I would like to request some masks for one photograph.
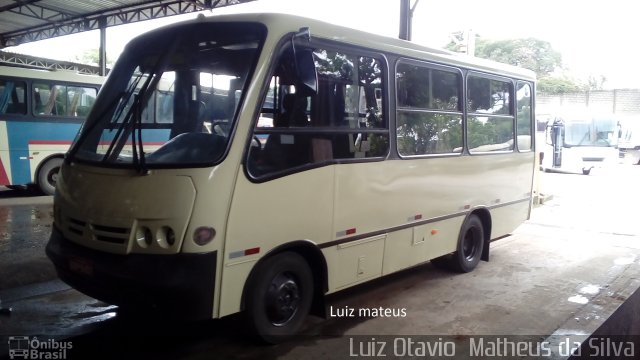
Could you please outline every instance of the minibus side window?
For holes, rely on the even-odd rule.
[[[388,123],[384,110],[384,86],[382,61],[376,58],[352,53],[317,48],[313,50],[318,80],[315,93],[298,89],[300,82],[292,75],[293,59],[286,50],[279,61],[262,104],[262,110],[256,124],[248,153],[247,168],[252,178],[284,172],[288,173],[341,161],[385,157],[389,149]]]

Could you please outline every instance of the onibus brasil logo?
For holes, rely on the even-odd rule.
[[[69,341],[59,341],[52,339],[40,340],[36,337],[22,336],[10,336],[8,340],[9,350],[9,355],[10,359],[67,359],[67,351],[72,349],[72,343]]]

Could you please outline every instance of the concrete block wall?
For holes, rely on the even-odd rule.
[[[573,109],[580,110],[586,109],[604,113],[608,112],[613,113],[631,115],[640,114],[640,89],[616,89],[612,90],[603,90],[558,94],[557,95],[540,93],[536,94],[536,114],[551,114],[563,110]]]

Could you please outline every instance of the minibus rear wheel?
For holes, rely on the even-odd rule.
[[[302,256],[294,252],[288,251],[270,257],[259,263],[254,271],[247,290],[245,313],[249,327],[259,340],[273,344],[287,340],[301,328],[309,312],[313,299],[313,277],[308,264]]]
[[[472,213],[466,220],[461,229],[457,250],[453,255],[451,264],[454,270],[459,272],[466,273],[471,272],[478,264],[481,259],[484,246],[485,246],[484,231],[482,222],[478,216]]]

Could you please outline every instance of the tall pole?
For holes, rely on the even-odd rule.
[[[466,47],[466,51],[467,55],[474,56],[475,56],[475,45],[476,39],[475,32],[473,29],[469,29],[466,33],[466,42],[467,46]]]
[[[411,26],[410,11],[410,0],[401,0],[400,9],[400,21],[399,38],[405,40],[411,40],[410,31]]]
[[[411,6],[411,0],[401,0],[400,9],[400,21],[399,38],[401,39],[410,41],[412,37],[412,23],[413,13],[419,1],[420,0],[415,0],[414,4],[415,5]]]
[[[101,76],[105,76],[107,72],[106,69],[106,20],[103,16],[99,21],[100,40],[99,55],[99,71]]]

